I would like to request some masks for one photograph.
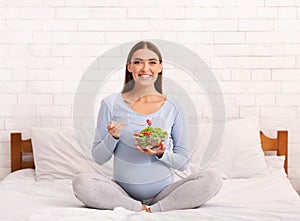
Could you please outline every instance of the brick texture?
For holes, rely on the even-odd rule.
[[[0,2],[0,156],[0,180],[9,172],[9,132],[14,131],[21,131],[25,133],[33,126],[72,126],[73,102],[79,82],[86,70],[95,69],[94,79],[89,79],[86,88],[94,88],[98,68],[108,68],[100,62],[95,62],[97,58],[109,50],[125,42],[147,39],[159,39],[176,42],[193,51],[202,58],[214,75],[216,80],[212,81],[203,76],[201,82],[197,82],[183,69],[166,61],[164,71],[166,79],[165,89],[166,93],[178,93],[171,84],[174,82],[189,94],[194,103],[199,120],[205,122],[212,120],[210,105],[216,105],[219,109],[223,97],[226,108],[226,118],[233,119],[255,115],[259,117],[261,129],[273,135],[280,129],[289,130],[290,158],[290,178],[294,187],[300,192],[300,165],[297,160],[300,156],[300,8],[300,1],[260,0],[177,1],[171,0],[119,1],[43,0],[4,1]],[[115,73],[103,83],[97,99],[119,90],[123,83],[124,67],[116,67]],[[207,100],[206,93],[213,93],[211,104]],[[219,86],[223,94],[214,94]],[[95,104],[96,111],[100,104]]]

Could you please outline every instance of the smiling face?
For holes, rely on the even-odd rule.
[[[153,85],[157,78],[158,74],[158,73],[162,71],[162,65],[157,54],[151,50],[147,49],[148,48],[144,48],[138,50],[134,52],[131,61],[127,65],[128,71],[132,73],[132,76],[136,84],[145,86],[149,85]]]

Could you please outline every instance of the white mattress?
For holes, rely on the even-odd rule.
[[[71,180],[68,179],[49,182],[35,182],[34,170],[30,169],[25,169],[11,174],[2,181],[0,185],[0,220],[6,221],[15,220],[13,221],[24,220],[36,221],[61,220],[123,220],[161,220],[165,221],[172,220],[217,220],[228,221],[237,220],[241,221],[246,220],[281,220],[290,221],[300,220],[300,202],[299,197],[290,184],[287,178],[279,174],[270,174],[266,176],[257,178],[224,180],[224,184],[221,190],[217,196],[201,207],[196,209],[172,211],[159,213],[133,212],[122,208],[117,208],[112,211],[106,210],[99,210],[86,208],[74,197],[71,185]]]

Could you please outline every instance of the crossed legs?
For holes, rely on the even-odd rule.
[[[205,172],[198,172],[184,178],[168,186],[150,201],[150,208],[151,212],[159,212],[180,209],[187,209],[199,207],[217,194],[222,186],[222,178],[216,171],[207,171]],[[123,188],[113,181],[99,174],[81,174],[73,179],[73,189],[76,197],[88,207],[103,209],[113,209],[116,207],[122,207],[134,211],[139,211],[147,209],[141,202],[130,197]]]
[[[142,206],[141,202],[136,200],[132,198],[125,192],[123,188],[118,185],[118,184],[102,175],[98,174],[88,174],[84,173],[75,177],[73,181],[73,189],[76,197],[88,207],[102,209],[113,209],[116,207],[122,207],[134,211],[141,211]]]
[[[152,212],[156,212],[173,210],[180,209],[189,209],[199,207],[208,201],[218,193],[222,185],[223,180],[220,174],[214,171],[208,171],[204,172],[197,172],[190,175],[170,185],[163,190],[156,196],[152,199],[150,208]]]

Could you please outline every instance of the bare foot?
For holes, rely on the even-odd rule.
[[[147,206],[143,204],[142,205],[142,211],[148,212],[151,213],[151,212],[150,208],[147,208]]]

